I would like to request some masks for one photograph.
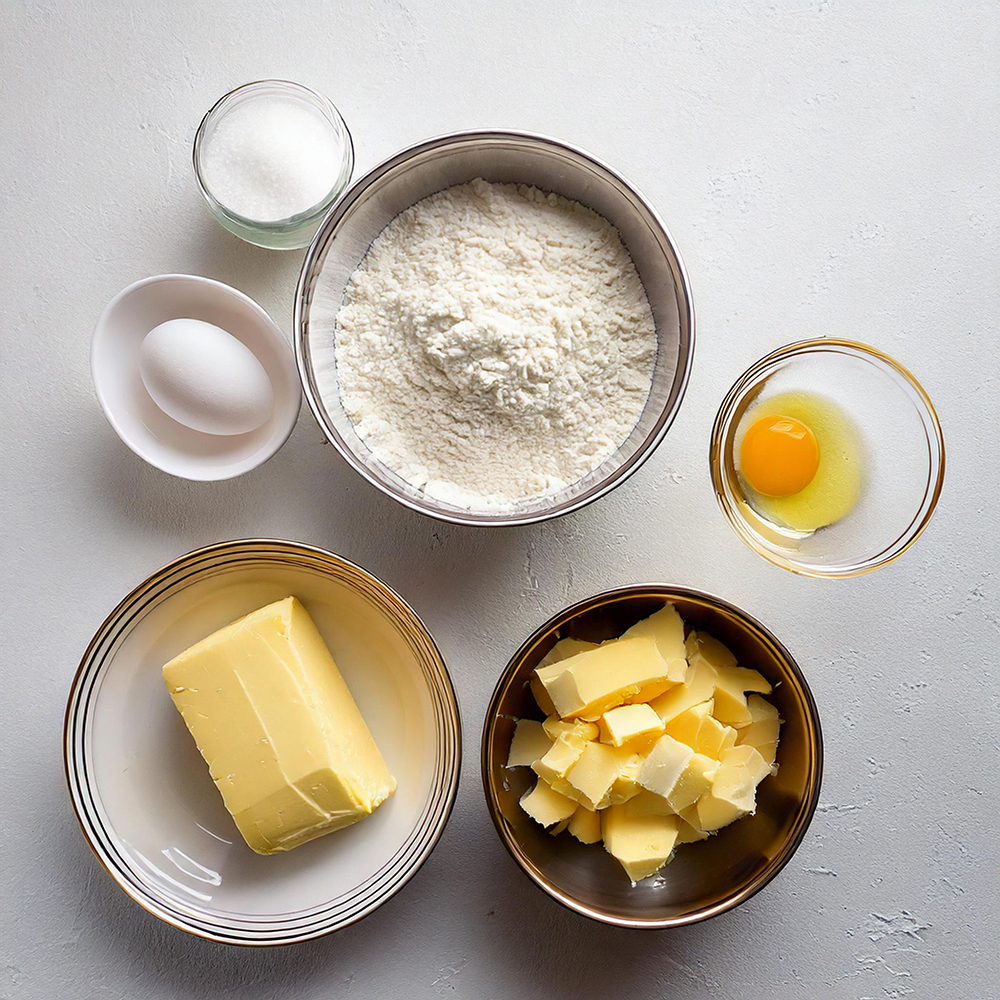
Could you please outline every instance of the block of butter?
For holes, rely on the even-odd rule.
[[[176,707],[182,715],[242,836],[254,851],[262,855],[286,851],[370,815],[397,787],[333,658],[304,606],[293,596],[259,610],[218,631],[177,656],[163,667],[163,677]]]

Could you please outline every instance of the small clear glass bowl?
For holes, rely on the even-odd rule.
[[[794,343],[774,351],[747,370],[727,393],[715,420],[710,443],[710,465],[713,485],[721,508],[737,534],[760,555],[783,568],[812,577],[839,578],[856,576],[885,565],[901,555],[923,532],[936,506],[944,479],[945,453],[942,432],[932,401],[911,373],[891,357],[868,345],[840,339],[816,339]],[[777,394],[792,391],[813,392],[833,400],[848,414],[860,437],[862,450],[862,489],[857,503],[848,515],[830,525],[810,532],[799,532],[774,523],[757,511],[746,494],[736,464],[742,420],[751,408]]]
[[[281,80],[262,80],[245,84],[226,94],[206,113],[196,133],[193,148],[194,173],[200,190],[214,216],[224,228],[249,243],[266,248],[283,250],[300,249],[308,245],[326,214],[347,187],[354,169],[354,152],[352,138],[344,120],[335,106],[327,98],[297,83]],[[244,217],[219,201],[205,182],[203,167],[203,154],[220,122],[237,107],[262,98],[276,96],[295,100],[319,112],[337,134],[343,150],[343,158],[328,194],[308,210],[282,220],[264,221]]]

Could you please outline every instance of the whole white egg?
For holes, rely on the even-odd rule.
[[[139,348],[139,371],[146,389],[155,403],[171,418],[195,430],[214,435],[236,435],[254,430],[270,417],[274,401],[270,379],[256,357],[243,343],[221,328],[201,320],[178,318],[159,324],[147,334]]]

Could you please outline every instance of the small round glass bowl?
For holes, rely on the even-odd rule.
[[[830,578],[852,577],[871,571],[896,559],[920,536],[935,508],[943,484],[945,457],[942,431],[930,398],[910,372],[891,357],[868,345],[838,339],[815,339],[790,344],[771,353],[748,369],[728,392],[717,415],[710,442],[710,469],[718,502],[734,530],[756,552],[777,565],[803,575]],[[830,525],[808,532],[796,531],[768,520],[753,506],[738,471],[737,454],[747,414],[753,407],[778,393],[805,391],[830,398],[849,415],[861,441],[862,491],[852,512]]]
[[[196,133],[193,149],[194,172],[200,190],[214,216],[224,228],[249,243],[266,248],[283,250],[300,249],[308,245],[325,215],[347,187],[354,169],[354,152],[352,138],[344,120],[335,106],[327,98],[297,83],[281,80],[262,80],[245,84],[226,94],[206,113]],[[206,182],[204,171],[204,155],[220,122],[235,109],[251,102],[276,97],[297,102],[318,112],[329,124],[335,133],[344,153],[328,193],[314,205],[302,212],[282,220],[256,220],[241,215],[218,200]]]

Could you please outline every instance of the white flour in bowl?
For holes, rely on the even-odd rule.
[[[400,214],[381,233],[350,280],[336,320],[336,363],[344,409],[376,458],[431,496],[470,509],[498,509],[560,490],[593,470],[622,444],[639,417],[649,393],[656,352],[655,324],[638,273],[614,226],[579,203],[531,187],[474,181],[431,195]]]

